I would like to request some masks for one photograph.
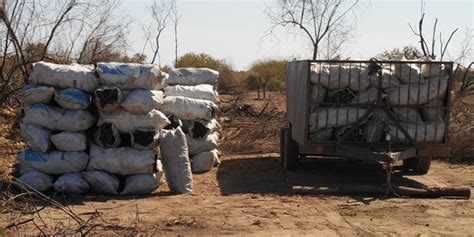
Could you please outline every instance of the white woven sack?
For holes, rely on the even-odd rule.
[[[19,180],[23,182],[25,184],[32,188],[38,191],[42,192],[46,191],[53,186],[53,181],[54,181],[53,177],[47,174],[34,170],[27,172],[20,177]]]
[[[67,173],[59,177],[56,181],[53,186],[56,191],[58,192],[62,192],[72,194],[81,194],[86,193],[89,189],[90,187],[86,180],[85,180],[80,172],[76,172],[72,173]]]
[[[36,124],[53,131],[81,131],[86,130],[94,125],[96,121],[96,117],[88,111],[84,110],[67,110],[60,108],[43,104],[44,103],[39,103],[34,105],[30,106],[25,109],[25,116],[22,122],[29,124]]]
[[[144,173],[153,173],[153,166],[155,162],[156,152],[149,150],[139,150],[128,147],[114,148],[102,148],[91,144],[90,153],[90,161],[87,168],[88,171],[97,170],[102,170],[112,174],[125,175]]]
[[[191,157],[191,162],[192,172],[195,173],[204,173],[210,171],[219,160],[218,155],[219,157],[219,151],[217,150],[213,150],[211,151],[207,151],[196,154]]]
[[[82,151],[86,150],[87,146],[87,138],[85,132],[69,132],[65,131],[67,132],[62,132],[51,136],[50,139],[58,150],[63,151]]]
[[[68,89],[57,91],[55,93],[55,100],[62,108],[74,110],[83,110],[88,108],[92,101],[92,99],[90,95],[81,90],[74,88],[68,88]]]
[[[168,81],[168,85],[190,85],[190,86],[203,84],[216,85],[219,76],[219,72],[211,69],[203,68],[175,68],[170,70],[169,75]]]
[[[37,170],[44,173],[50,174],[57,175],[74,172],[79,172],[85,170],[87,166],[89,160],[89,156],[84,152],[71,152],[51,151],[47,153],[42,153],[33,151],[29,149],[26,149],[19,154],[18,159],[20,167],[20,172],[23,174],[29,171],[33,170]]]
[[[31,150],[35,151],[39,151],[45,153],[51,148],[51,140],[50,142],[51,131],[48,130],[38,125],[32,124],[26,124],[22,123],[20,126],[21,130],[21,134],[24,141],[29,145]]]
[[[107,63],[98,63],[96,69],[99,76],[99,80],[102,85],[115,86],[124,90],[142,89],[153,90],[158,90],[163,88],[166,82],[167,74],[161,71],[158,65],[152,64],[123,63],[122,63],[111,62]]]
[[[415,124],[409,124],[401,123],[401,126],[406,129],[408,134],[415,142],[420,143],[428,142],[429,143],[439,143],[444,141],[445,135],[445,123],[437,123]],[[392,140],[399,142],[404,142],[408,141],[408,139],[399,128],[394,125],[389,125],[391,132],[391,136]]]
[[[339,108],[320,108],[315,111],[310,115],[309,120],[309,127],[311,133],[316,132],[321,129],[329,127],[333,127],[334,128],[347,126],[356,123],[367,111],[367,109],[348,107],[341,107]]]
[[[321,85],[328,89],[337,89],[347,87],[354,91],[364,91],[370,86],[370,82],[365,72],[365,68],[358,65],[352,65],[350,66],[346,65],[334,64],[330,65],[324,64],[311,64],[311,73],[310,77],[311,83],[317,85]]]
[[[22,97],[25,102],[30,105],[38,103],[50,103],[53,97],[55,92],[54,87],[44,85],[36,84],[29,84],[24,87],[19,93]]]
[[[37,83],[49,85],[62,89],[72,88],[76,88],[91,93],[98,87],[98,79],[95,74],[90,68],[79,65],[62,65],[44,62],[42,61],[33,64],[33,68],[32,72],[29,77],[29,83]]]
[[[195,99],[178,96],[169,96],[164,99],[163,103],[160,107],[160,111],[168,115],[173,115],[183,120],[194,120],[201,119],[210,120],[219,110],[216,104],[210,101],[205,100]]]
[[[185,135],[179,126],[177,129],[171,130],[165,130],[161,133],[160,140],[160,149],[162,158],[164,173],[170,190],[181,194],[188,193],[192,193],[193,185],[192,173],[188,153]]]
[[[188,134],[186,134],[186,139],[188,147],[188,151],[190,155],[194,155],[202,152],[214,150],[219,148],[219,134],[216,132],[213,133],[208,135],[202,138],[196,138],[198,139],[193,138]]]
[[[158,90],[149,90],[137,89],[130,92],[122,103],[121,102],[121,107],[128,111],[128,112],[141,114],[145,114],[155,109],[159,108],[160,104],[162,104],[163,100],[163,92]]]
[[[429,101],[436,98],[441,98],[445,97],[447,91],[448,85],[448,78],[446,77],[438,78],[440,77],[436,77],[427,80],[426,84],[402,84],[400,87],[387,89],[388,95],[388,99],[390,104],[399,105],[420,105],[425,104]]]
[[[101,113],[99,117],[98,126],[99,126],[105,123],[112,123],[116,127],[119,132],[124,133],[128,133],[140,128],[152,127],[158,130],[162,129],[167,126],[170,122],[166,116],[161,112],[157,110],[153,110],[145,114],[136,114],[132,113],[122,110],[112,113]]]
[[[118,190],[120,182],[118,178],[114,175],[108,174],[107,172],[101,171],[88,171],[86,172],[82,172],[82,174],[84,178],[90,186],[90,188],[94,191],[98,193],[107,194],[118,195]]]
[[[203,85],[189,86],[184,86],[180,85],[170,86],[164,88],[164,95],[167,96],[181,96],[196,99],[208,100],[217,103],[219,100],[218,95],[216,90],[215,92],[214,86],[206,84],[201,84]]]
[[[156,177],[155,174],[137,174],[135,175],[131,175],[126,177],[125,182],[125,186],[124,190],[119,194],[121,195],[142,195],[149,194],[156,190],[159,186],[159,181]]]

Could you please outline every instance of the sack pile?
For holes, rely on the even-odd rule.
[[[160,90],[164,87],[167,75],[161,71],[157,65],[151,65],[116,63],[98,63],[96,69],[99,79],[99,86],[94,92],[94,98],[99,117],[90,151],[90,161],[84,176],[95,192],[115,195],[142,194],[151,193],[159,187],[162,174],[162,167],[159,153],[158,142],[161,130],[168,125],[169,121],[164,114],[157,110],[163,99],[163,94]]]
[[[333,64],[315,63],[311,64],[311,112],[309,119],[310,140],[317,142],[337,141],[344,137],[344,141],[361,142],[383,142],[385,138],[385,128],[390,129],[391,139],[395,142],[407,142],[408,138],[396,124],[394,120],[398,122],[415,142],[443,142],[445,137],[445,121],[447,113],[446,98],[449,76],[443,64],[437,63],[395,63],[375,66],[361,64],[337,63]],[[370,105],[378,101],[379,95],[382,99],[381,103],[386,103],[390,113],[386,113],[384,109],[376,109],[367,115]],[[360,119],[364,120],[353,130],[353,127]]]
[[[203,172],[210,170],[218,161],[218,124],[214,117],[217,111],[218,96],[214,87],[217,81],[218,73],[208,69],[174,69],[170,74],[170,78],[155,65],[148,65],[128,63],[98,63],[95,67],[80,65],[59,65],[42,62],[34,64],[29,84],[23,89],[22,96],[28,105],[21,127],[23,139],[31,146],[18,156],[23,182],[40,191],[45,191],[52,187],[57,191],[68,193],[86,193],[89,189],[98,193],[118,195],[141,194],[151,193],[158,188],[164,171],[167,183],[171,191],[178,193],[192,193],[192,171]]]
[[[44,191],[52,187],[57,191],[63,191],[69,193],[83,193],[89,191],[89,185],[84,179],[81,172],[86,170],[89,159],[87,149],[88,143],[86,131],[95,125],[97,118],[90,107],[92,101],[91,94],[98,85],[98,79],[91,68],[79,65],[66,66],[42,62],[37,62],[33,67],[29,80],[29,84],[24,87],[21,94],[28,105],[21,126],[21,134],[24,140],[30,147],[18,155],[21,176],[19,180],[40,191]]]
[[[203,173],[208,171],[219,164],[219,135],[218,130],[220,126],[215,117],[219,110],[217,104],[219,100],[215,86],[216,86],[219,74],[218,72],[210,69],[198,68],[179,68],[173,69],[169,72],[168,86],[164,88],[164,100],[159,109],[169,117],[172,122],[171,127],[181,126],[185,136],[193,173]]]

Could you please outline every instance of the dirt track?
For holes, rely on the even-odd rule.
[[[221,166],[208,173],[194,176],[194,195],[170,196],[164,183],[154,195],[142,197],[123,197],[119,198],[101,195],[88,197],[72,196],[67,197],[70,207],[85,220],[97,209],[111,230],[104,231],[99,226],[91,232],[98,234],[135,234],[139,232],[150,234],[290,234],[360,235],[367,236],[385,234],[417,235],[422,234],[465,235],[474,234],[474,204],[472,199],[466,200],[435,199],[431,200],[397,198],[385,200],[374,197],[348,196],[328,196],[322,197],[291,195],[291,185],[331,186],[354,183],[366,184],[383,183],[384,171],[378,166],[369,166],[343,161],[326,160],[304,161],[299,171],[284,173],[279,166],[277,154],[265,154],[261,155],[228,155],[224,157]],[[404,178],[396,178],[396,182],[410,183],[414,185],[445,186],[474,186],[474,166],[453,166],[440,162],[435,162],[429,176],[411,176]],[[74,222],[58,209],[48,208],[40,213],[50,228],[57,226],[71,226]],[[24,234],[39,233],[31,222],[20,227],[19,232]],[[5,214],[0,219],[2,227],[12,220]],[[26,220],[29,216],[22,216],[19,220]]]

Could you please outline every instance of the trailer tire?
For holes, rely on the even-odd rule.
[[[410,170],[416,174],[418,175],[422,175],[427,174],[430,168],[431,164],[431,157],[429,156],[424,156],[422,157],[418,157],[407,159],[403,161],[403,165],[406,169]]]
[[[299,156],[299,150],[298,145],[296,141],[292,139],[292,135],[291,128],[287,128],[285,134],[285,140],[284,159],[283,166],[285,170],[296,170]]]
[[[279,162],[282,167],[284,166],[284,162],[285,148],[285,137],[287,129],[285,128],[281,128],[280,131],[280,151]]]

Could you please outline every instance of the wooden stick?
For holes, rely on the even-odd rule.
[[[293,186],[293,194],[310,195],[349,195],[358,194],[383,195],[387,190],[385,186],[367,185],[344,185],[336,187],[317,187],[297,186]],[[393,188],[396,194],[403,196],[409,197],[422,198],[430,198],[453,197],[464,198],[469,199],[471,194],[470,188],[443,188],[439,187],[429,188],[415,188],[398,186],[394,186]]]

